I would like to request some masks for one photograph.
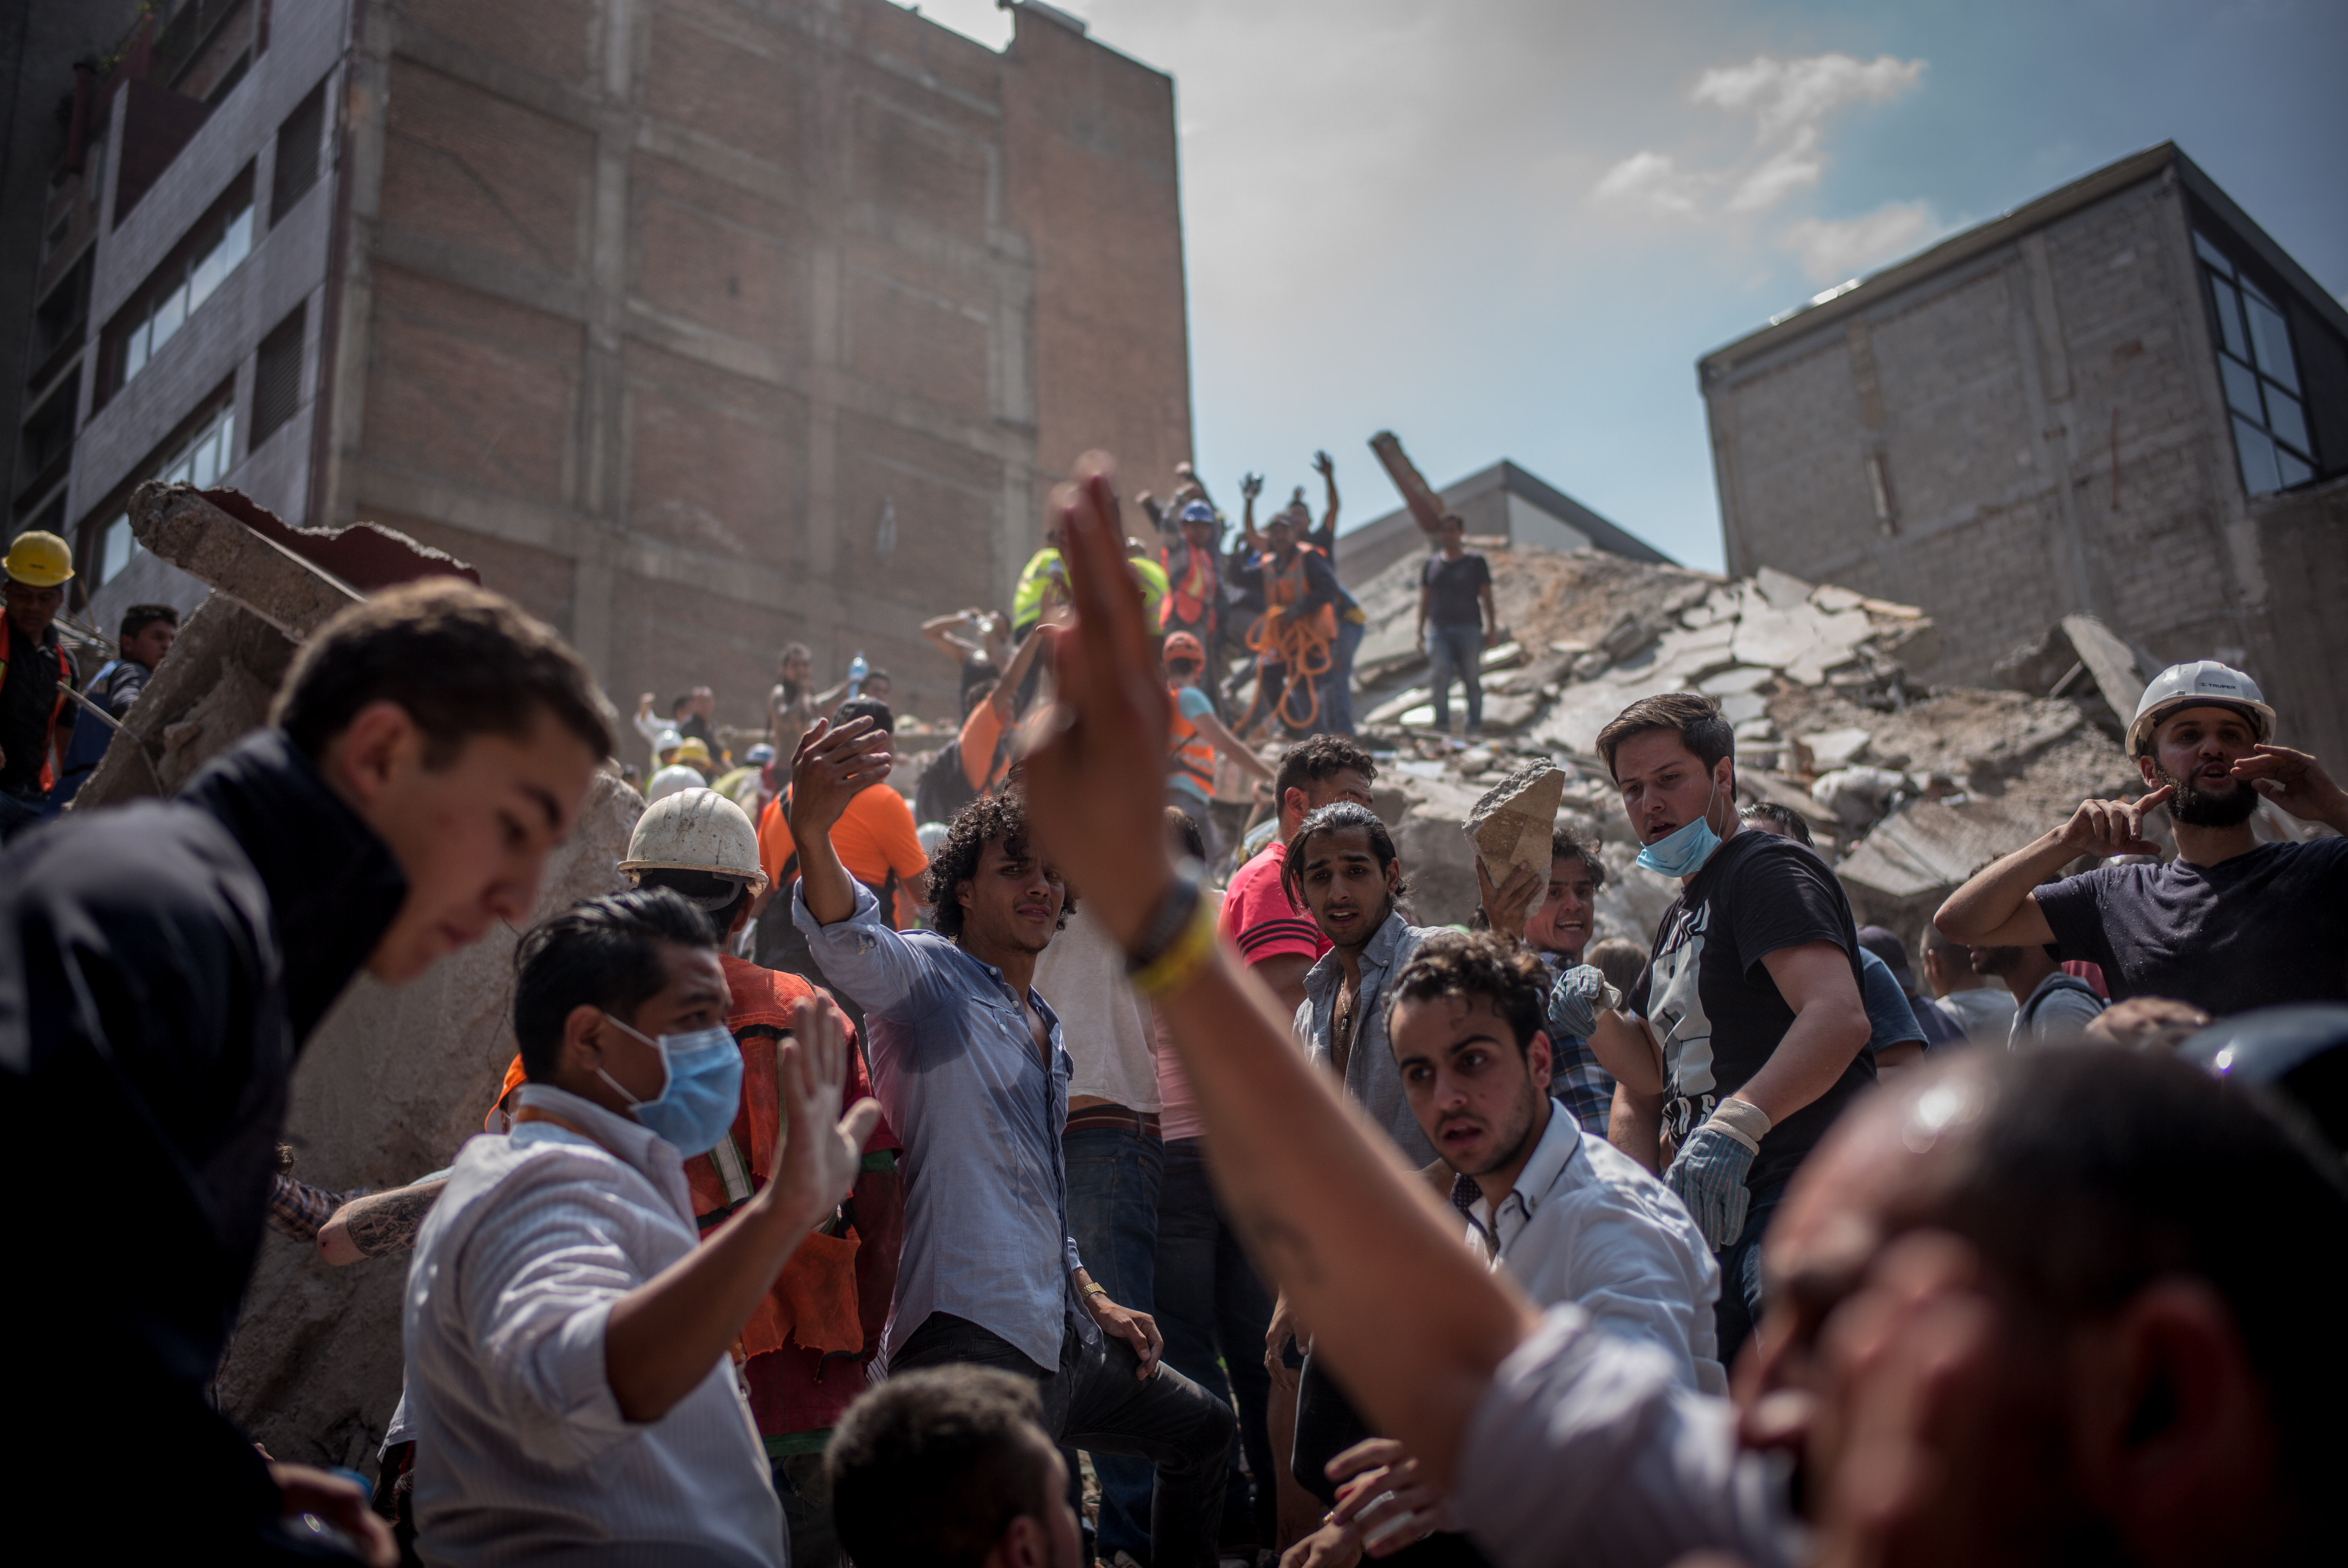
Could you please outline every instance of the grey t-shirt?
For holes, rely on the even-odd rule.
[[[2019,1050],[2038,1045],[2075,1040],[2082,1030],[2104,1009],[2105,1004],[2084,980],[2059,971],[2041,981],[2028,999],[2017,1008],[2010,1029],[2009,1048]]]

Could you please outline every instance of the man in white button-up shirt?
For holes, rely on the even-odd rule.
[[[674,891],[648,888],[590,901],[541,925],[523,939],[516,985],[516,1030],[527,1074],[512,1133],[469,1142],[419,1237],[408,1279],[404,1321],[419,1552],[428,1563],[464,1565],[530,1560],[778,1567],[786,1561],[783,1522],[764,1451],[726,1352],[798,1242],[847,1193],[879,1106],[868,1099],[834,1124],[847,1056],[830,1010],[804,1001],[778,1058],[788,1150],[775,1179],[699,1245],[683,1159],[713,1145],[738,1108],[738,1056],[722,1029],[729,996],[705,919]],[[705,1069],[731,1058],[735,1076]],[[714,1029],[726,1050],[702,1049]]]

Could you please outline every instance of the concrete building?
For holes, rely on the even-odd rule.
[[[1529,544],[1563,551],[1591,547],[1647,563],[1674,564],[1650,545],[1505,458],[1437,491],[1445,506],[1462,519],[1470,536],[1506,538],[1513,544]],[[1399,559],[1427,548],[1426,537],[1406,508],[1397,508],[1339,537],[1335,568],[1343,584],[1356,589]]]
[[[1844,285],[1700,361],[1731,573],[1768,566],[1924,608],[1939,620],[1947,650],[1931,679],[1985,684],[1995,661],[2073,611],[2094,614],[2162,662],[2212,656],[2247,666],[2283,712],[2284,733],[2348,766],[2348,622],[2336,603],[2348,557],[2348,313],[2173,145],[2127,159],[1865,280]]]
[[[238,487],[291,521],[376,520],[457,556],[571,637],[619,701],[713,684],[722,723],[757,723],[780,644],[807,641],[827,681],[859,650],[893,673],[900,704],[935,717],[952,709],[955,672],[918,638],[922,617],[972,603],[1001,603],[1038,538],[1047,488],[1089,446],[1116,450],[1132,484],[1168,487],[1190,442],[1187,343],[1171,79],[1097,44],[1061,13],[1025,6],[1002,54],[879,0],[166,0],[98,69],[49,86],[75,105],[47,161],[43,234],[59,233],[22,309],[46,378],[20,422],[42,459],[12,490],[14,528],[37,523],[73,537],[97,608],[169,587],[120,521],[129,489],[158,475]]]

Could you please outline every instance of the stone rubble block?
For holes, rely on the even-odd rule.
[[[1550,858],[1550,840],[1566,781],[1564,773],[1547,759],[1536,759],[1519,767],[1476,802],[1463,825],[1497,886],[1517,866],[1530,866],[1544,876]]]

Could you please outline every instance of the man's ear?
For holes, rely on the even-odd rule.
[[[1298,786],[1291,786],[1282,793],[1279,810],[1283,813],[1292,812],[1300,818],[1309,814],[1309,807],[1303,789]]]
[[[2153,756],[2147,753],[2135,759],[2139,769],[2140,776],[2148,789],[2159,787],[2160,781],[2157,761]]]
[[[1534,1084],[1545,1091],[1553,1082],[1554,1055],[1552,1043],[1545,1030],[1536,1032],[1527,1046],[1526,1060],[1529,1072]]]
[[[562,1044],[557,1059],[565,1071],[591,1074],[604,1064],[604,1050],[601,1036],[602,1019],[602,1010],[591,1003],[580,1003],[564,1019]]]
[[[1023,1513],[1014,1517],[985,1558],[985,1568],[1053,1568],[1049,1541],[1042,1523],[1033,1516]]]
[[[954,884],[954,898],[957,905],[966,911],[972,907],[973,892],[973,878],[963,878]]]
[[[412,716],[399,703],[380,699],[361,706],[346,726],[327,743],[324,770],[331,783],[339,787],[362,813],[385,797],[409,763],[419,758],[422,737]]]
[[[2212,1287],[2199,1280],[2171,1277],[2146,1286],[2090,1336],[2083,1334],[2074,1358],[2083,1370],[2074,1380],[2074,1441],[2092,1507],[2119,1524],[2131,1547],[2255,1525],[2260,1512],[2272,1512],[2278,1450],[2269,1397],[2250,1360],[2231,1311]],[[2212,1540],[2204,1561],[2230,1556],[2230,1549]]]

